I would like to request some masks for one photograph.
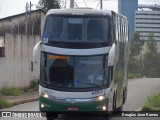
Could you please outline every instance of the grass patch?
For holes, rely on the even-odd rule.
[[[30,92],[30,88],[29,87],[25,87],[21,89],[23,92]]]
[[[11,107],[13,105],[11,103],[1,98],[0,99],[0,109]]]
[[[30,85],[26,87],[20,89],[22,93],[23,92],[29,92],[38,91],[39,89],[39,85],[38,80],[32,80],[30,83]]]
[[[160,111],[160,92],[158,93],[157,93],[154,95],[148,97],[147,101],[146,101],[144,106],[142,107],[142,111]]]
[[[37,92],[39,88],[39,85],[38,80],[32,80],[30,83],[30,84],[29,88],[32,89],[36,90]]]
[[[142,78],[142,75],[138,73],[128,73],[128,79],[138,78]]]
[[[9,88],[5,87],[1,89],[2,96],[3,95],[7,95],[18,96],[22,93],[21,92],[19,88]]]

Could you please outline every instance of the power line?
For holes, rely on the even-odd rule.
[[[99,3],[98,3],[96,8],[94,9],[97,9],[100,3],[100,0]]]
[[[86,0],[83,0],[83,1],[86,6],[87,7],[88,7],[85,1]]]

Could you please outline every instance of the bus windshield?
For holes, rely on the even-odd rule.
[[[74,42],[80,42],[84,41],[89,42],[105,42],[108,40],[109,34],[109,27],[108,18],[96,17],[76,17],[72,16],[68,17],[67,16],[63,17],[50,15],[50,16],[47,17],[45,24],[43,35],[43,43],[47,43],[50,41],[55,41]]]
[[[67,88],[71,89],[88,88],[94,88],[98,86],[106,86],[108,82],[107,81],[107,60],[107,55],[87,56],[72,56],[60,55],[50,54],[43,52],[41,58],[42,56],[41,63],[41,82],[57,88],[62,88],[67,89]]]

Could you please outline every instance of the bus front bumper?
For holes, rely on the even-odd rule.
[[[60,112],[90,112],[103,111],[107,111],[108,105],[108,98],[103,99],[105,100],[91,102],[85,103],[64,103],[55,101],[45,98],[41,96],[39,98],[39,107],[41,112],[47,112],[51,111]]]

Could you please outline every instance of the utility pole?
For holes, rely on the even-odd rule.
[[[70,8],[74,8],[74,0],[70,0]]]
[[[29,6],[27,1],[26,3],[26,23],[25,30],[25,34],[28,34],[28,10]]]
[[[30,1],[30,3],[26,2],[26,25],[25,34],[29,34],[28,35],[30,34],[30,30],[31,16],[31,9],[32,5]]]
[[[64,8],[66,8],[67,0],[65,0],[65,4]]]
[[[103,9],[103,0],[100,0],[100,9]]]
[[[32,5],[30,0],[29,11],[29,23],[28,34],[30,34],[31,22],[31,9]]]

